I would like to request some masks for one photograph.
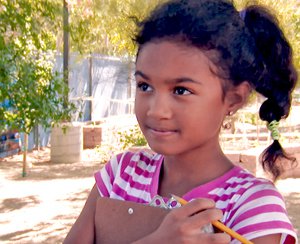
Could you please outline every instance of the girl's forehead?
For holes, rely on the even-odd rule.
[[[172,38],[168,38],[156,39],[152,40],[149,42],[145,43],[139,47],[139,50],[138,55],[145,49],[149,49],[149,47],[155,49],[157,49],[161,47],[165,48],[166,47],[170,47],[183,51],[190,51],[191,49],[195,52],[204,52],[201,49],[190,44],[186,41],[179,39],[176,37]]]
[[[178,70],[185,69],[190,69],[194,68],[199,69],[207,69],[214,74],[216,74],[218,69],[211,59],[217,57],[214,53],[214,51],[207,51],[187,44],[183,42],[177,42],[166,40],[151,42],[144,45],[140,48],[137,56],[137,60],[136,64],[138,68],[151,68],[151,66],[156,66],[163,69],[176,66]]]
[[[215,66],[206,55],[205,52],[195,47],[192,47],[188,45],[180,44],[167,41],[159,42],[149,43],[142,48],[137,59],[136,70],[136,75],[143,78],[147,77],[147,80],[157,81],[162,81],[167,84],[170,81],[190,80],[196,83],[204,84],[211,86],[214,84],[218,86],[222,83],[222,81],[217,74]]]
[[[137,62],[141,57],[144,58],[154,58],[158,59],[164,55],[166,56],[173,57],[188,58],[192,58],[198,56],[198,58],[205,57],[204,53],[205,52],[200,49],[190,45],[184,44],[186,43],[169,41],[163,40],[165,41],[155,42],[150,42],[143,45],[139,50],[137,57]],[[208,60],[209,62],[209,58],[204,58]],[[159,54],[161,55],[156,55]]]

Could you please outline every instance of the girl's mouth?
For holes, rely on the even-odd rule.
[[[157,136],[168,136],[172,135],[179,132],[178,131],[178,130],[169,129],[165,128],[158,128],[152,127],[148,127],[149,132],[154,135]]]

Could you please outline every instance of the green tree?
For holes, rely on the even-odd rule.
[[[5,125],[29,132],[33,126],[40,123],[48,125],[50,116],[55,121],[69,116],[69,106],[65,109],[61,108],[62,97],[67,95],[68,89],[52,71],[55,54],[55,50],[62,51],[62,0],[0,0],[0,15],[1,19],[0,28],[0,68],[1,72],[0,83],[1,87],[0,96],[0,103],[6,100],[10,101],[14,112],[1,107],[0,112],[1,119],[0,124],[0,129],[3,129]],[[71,52],[79,52],[84,54],[97,53],[108,55],[118,55],[133,57],[136,50],[132,41],[136,28],[136,22],[141,20],[162,0],[154,0],[68,0],[70,15],[70,36]],[[256,2],[266,5],[274,9],[294,49],[296,67],[300,70],[300,3],[296,0],[280,0],[276,1],[268,0],[257,0]],[[234,0],[240,10],[245,6],[248,1],[242,0]]]
[[[107,55],[113,55],[134,57],[136,50],[134,44],[131,40],[136,30],[136,22],[141,20],[159,3],[166,1],[152,0],[93,0],[73,0],[71,4],[69,0],[70,6],[70,17],[71,51],[85,54],[94,53],[99,53]],[[300,73],[300,4],[298,0],[280,0],[276,1],[270,0],[258,0],[254,1],[248,0],[234,0],[235,5],[240,9],[244,8],[248,4],[254,4],[256,3],[264,5],[272,9],[278,17],[282,27],[294,49],[294,63]]]
[[[99,53],[107,55],[124,56],[134,56],[135,52],[135,47],[132,41],[136,27],[136,21],[142,20],[158,3],[164,1],[158,0],[121,0],[83,0],[79,1],[69,2],[70,18],[71,51],[85,54],[94,53]]]
[[[38,124],[49,126],[54,122],[69,118],[72,107],[70,103],[66,108],[62,107],[63,96],[68,93],[68,89],[57,74],[53,72],[55,58],[56,40],[55,31],[59,26],[55,26],[51,24],[58,14],[59,5],[49,1],[30,1],[26,0],[10,1],[0,1],[0,72],[1,70],[0,83],[1,88],[0,95],[0,104],[9,101],[10,108],[0,106],[0,130],[6,127],[15,128],[28,134],[34,126]]]
[[[87,53],[94,52],[109,54],[134,54],[131,39],[135,30],[135,21],[143,19],[157,4],[166,1],[164,0],[93,0],[73,0],[69,0],[70,15],[71,21],[71,26],[70,31],[73,43],[72,48],[73,51],[79,51]],[[253,4],[258,3],[272,8],[278,16],[281,23],[289,38],[296,48],[300,40],[300,4],[298,0],[289,0],[291,1],[281,0],[276,1],[270,0],[234,0],[236,6],[241,9],[248,4]],[[295,51],[296,54],[300,52]]]
[[[40,0],[0,0],[0,89],[0,132],[7,128],[12,129],[16,129],[27,134],[37,125],[42,125],[47,128],[53,123],[69,119],[74,106],[69,103],[65,106],[63,97],[68,95],[68,88],[63,82],[59,75],[53,72],[55,59],[56,41],[56,33],[60,25],[56,20],[58,16],[61,16],[61,6],[54,1]]]

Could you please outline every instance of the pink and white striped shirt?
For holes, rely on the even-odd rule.
[[[288,244],[293,244],[297,242],[297,238],[287,214],[284,201],[272,182],[264,179],[257,178],[242,168],[235,166],[234,168],[217,179],[193,189],[182,197],[188,201],[199,197],[213,199],[216,203],[216,207],[222,210],[224,215],[221,221],[227,226],[250,240],[259,237],[271,234],[282,233],[281,243]],[[99,172],[95,173],[96,184],[101,196],[117,199],[142,203],[149,203],[154,197],[158,195],[159,177],[164,156],[144,151],[135,153],[129,152],[125,152],[112,158]],[[240,242],[232,239],[232,244]]]

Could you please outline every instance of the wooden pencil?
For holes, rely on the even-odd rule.
[[[225,225],[219,221],[212,221],[212,225],[219,229],[220,230],[228,234],[232,237],[236,239],[242,243],[243,244],[252,244],[254,243],[250,241],[245,238],[236,232],[229,228]],[[179,197],[175,195],[172,195],[172,197],[176,199],[181,205],[184,205],[188,203],[187,201],[182,198]]]

